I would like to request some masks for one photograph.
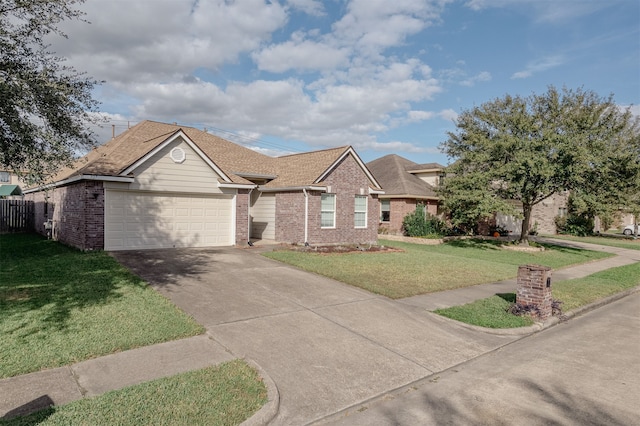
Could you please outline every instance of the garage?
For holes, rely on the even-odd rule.
[[[195,195],[107,190],[105,194],[105,250],[153,249],[158,248],[224,246],[233,245],[233,195]]]

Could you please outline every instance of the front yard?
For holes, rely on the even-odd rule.
[[[200,334],[205,330],[191,318],[104,252],[83,253],[37,235],[15,234],[0,236],[0,378],[7,377],[64,365],[115,352]]]
[[[611,254],[556,246],[546,246],[546,250],[541,252],[518,252],[500,248],[501,242],[490,240],[458,240],[438,245],[420,245],[393,241],[380,240],[378,244],[403,249],[399,252],[360,252],[344,254],[325,254],[284,250],[265,253],[267,257],[287,263],[302,269],[332,278],[393,299],[499,281],[515,277],[520,264],[538,264],[550,267],[555,269],[611,256]]]

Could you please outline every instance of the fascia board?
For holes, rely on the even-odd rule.
[[[182,130],[178,130],[171,136],[148,153],[123,171],[120,175],[122,176],[126,176],[134,170],[139,167],[160,151],[180,137],[200,156],[202,160],[206,162],[213,170],[227,182],[233,182],[219,167],[204,154],[200,149]]]
[[[357,154],[351,145],[333,164],[329,167],[325,171],[314,183],[322,182],[329,173],[348,155],[352,155],[361,169],[363,170],[368,178],[376,187],[381,188],[381,186],[362,161]]]

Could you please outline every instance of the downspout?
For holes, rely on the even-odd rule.
[[[304,224],[304,245],[307,246],[309,245],[308,240],[308,194],[305,187],[304,189],[303,187],[303,191],[305,199],[305,203]]]
[[[254,189],[255,188],[251,188],[249,191],[248,196],[247,217],[247,242],[249,246],[253,246],[253,244],[250,239],[251,229],[251,218],[250,213],[251,199],[251,195]]]

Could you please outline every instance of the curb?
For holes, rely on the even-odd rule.
[[[416,380],[388,391],[383,392],[335,412],[309,422],[306,426],[316,426],[326,424],[349,416],[360,411],[366,410],[369,406],[377,401],[395,399],[415,390],[430,382],[436,382],[442,374],[454,371],[462,365],[472,362],[476,358],[472,358],[458,364]],[[554,317],[542,323],[537,323],[531,326],[518,329],[493,329],[470,325],[444,317],[429,311],[426,312],[440,318],[445,321],[451,321],[469,329],[494,334],[516,335],[533,333],[556,325],[567,320],[621,299],[635,293],[640,292],[640,285],[628,290],[609,296],[587,305],[581,307],[569,312],[561,317]],[[504,346],[501,346],[487,353],[491,353],[499,350]]]
[[[623,298],[640,291],[640,285],[629,289],[606,297],[586,305],[579,307],[560,316],[552,317],[543,322],[539,322],[527,327],[497,329],[478,326],[469,324],[439,315],[431,311],[426,312],[432,315],[447,321],[451,321],[459,325],[464,328],[489,334],[500,335],[514,335],[514,336],[531,334],[554,326],[560,323]]]
[[[253,415],[242,423],[241,426],[252,426],[267,425],[275,418],[279,411],[280,396],[277,386],[271,377],[266,372],[266,371],[255,362],[245,358],[244,361],[248,363],[253,368],[257,370],[267,389],[268,398],[268,402],[264,405]]]

